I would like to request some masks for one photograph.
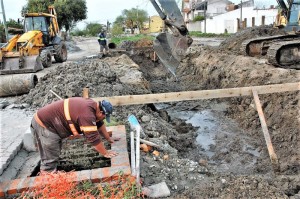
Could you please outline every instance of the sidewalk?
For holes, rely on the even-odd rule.
[[[0,125],[1,123],[0,130],[0,177],[5,169],[6,169],[22,147],[22,143],[23,135],[29,127],[33,114],[34,113],[26,112],[22,109],[17,109],[6,107],[8,108],[0,110]]]

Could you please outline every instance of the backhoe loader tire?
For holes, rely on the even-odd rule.
[[[51,54],[49,50],[42,50],[42,52],[40,54],[41,61],[44,68],[46,68],[51,67],[52,63],[52,58]]]
[[[56,62],[60,62],[61,63],[66,61],[67,59],[67,48],[65,43],[63,42],[62,42],[58,45],[54,45],[55,55],[54,53],[54,58]]]

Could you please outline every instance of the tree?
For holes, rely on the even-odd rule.
[[[48,6],[53,4],[57,13],[57,18],[60,28],[64,27],[68,32],[72,27],[74,27],[76,23],[87,18],[87,13],[86,0],[27,0],[27,4],[22,8],[22,15],[27,12],[48,12]]]
[[[137,28],[142,29],[143,25],[144,22],[148,20],[148,15],[146,11],[144,10],[139,9],[135,8],[133,8],[129,10],[126,9],[122,11],[122,15],[118,17],[115,23],[116,23],[118,19],[120,23],[121,20],[123,20],[122,23],[125,24],[126,27],[131,29],[131,32],[134,33],[134,28]]]
[[[100,31],[101,31],[103,27],[102,25],[98,23],[94,23],[90,22],[91,23],[87,23],[86,26],[86,30],[87,34],[91,35],[92,36],[97,36]]]

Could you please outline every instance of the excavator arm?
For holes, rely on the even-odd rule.
[[[175,0],[159,0],[160,6],[157,4],[156,0],[150,0],[152,4],[162,19],[165,23],[166,27],[170,29],[172,33],[167,32],[163,32],[159,34],[156,38],[154,42],[154,49],[161,61],[171,72],[174,76],[176,74],[176,70],[179,65],[181,60],[183,59],[186,54],[187,48],[192,44],[193,40],[188,35],[188,30],[184,22],[184,20]]]

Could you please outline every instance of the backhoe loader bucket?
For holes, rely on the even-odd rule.
[[[176,36],[175,36],[169,33],[161,33],[155,38],[153,46],[155,51],[157,55],[160,59],[164,66],[168,68],[173,75],[175,76],[176,72],[181,60],[183,59],[186,54],[186,51],[189,46],[189,37],[181,36],[182,35]]]
[[[19,57],[3,57],[3,61],[1,67],[0,74],[12,74],[31,73],[36,72],[43,69],[42,63],[39,55],[31,55],[33,56]]]

